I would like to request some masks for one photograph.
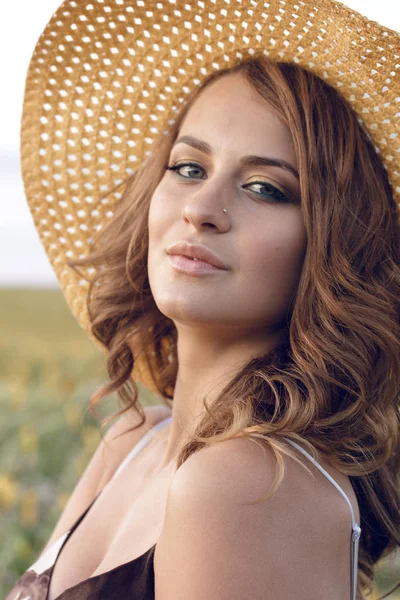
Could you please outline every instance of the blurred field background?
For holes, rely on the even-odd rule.
[[[89,399],[97,387],[107,379],[104,356],[89,339],[74,319],[59,289],[0,289],[0,404],[1,408],[0,457],[0,598],[4,598],[20,576],[37,558],[45,545],[72,491],[101,440],[100,423],[89,411]],[[106,399],[96,410],[102,417],[112,414],[119,409],[116,394]],[[161,404],[159,400],[142,387],[140,396],[142,405]]]
[[[73,317],[59,289],[0,289],[0,401],[1,405],[0,456],[0,598],[4,598],[20,576],[37,558],[45,545],[72,491],[100,441],[99,421],[94,418],[88,409],[89,399],[97,387],[107,379],[103,355],[86,336]],[[391,589],[400,578],[400,557],[388,560],[380,566],[375,598]],[[111,396],[95,408],[102,418],[118,410],[117,396]],[[141,387],[141,405],[160,404],[160,400]],[[392,600],[400,600],[400,592],[386,597]]]

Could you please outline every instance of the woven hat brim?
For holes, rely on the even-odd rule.
[[[37,43],[27,74],[21,133],[22,170],[26,196],[39,235],[72,312],[86,332],[91,336],[86,306],[88,283],[65,265],[65,260],[86,255],[96,234],[112,216],[123,191],[109,192],[125,181],[151,152],[156,139],[169,129],[189,93],[212,71],[231,66],[242,58],[261,52],[274,59],[294,62],[311,70],[339,90],[357,112],[368,131],[388,173],[400,213],[400,82],[398,74],[400,59],[400,34],[366,18],[342,4],[331,0],[269,0],[268,4],[254,1],[214,2],[207,0],[190,3],[180,0],[167,4],[138,0],[94,0],[90,3],[66,0],[54,14]]]

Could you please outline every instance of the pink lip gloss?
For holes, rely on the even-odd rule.
[[[200,260],[193,260],[182,255],[168,255],[168,259],[171,265],[178,271],[191,274],[197,275],[203,274],[207,274],[224,271],[226,269],[221,269],[207,262]]]

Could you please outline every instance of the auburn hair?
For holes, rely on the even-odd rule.
[[[317,461],[321,450],[335,468],[349,476],[359,502],[362,529],[359,551],[358,598],[372,592],[376,563],[400,547],[400,232],[396,204],[386,170],[362,121],[339,92],[315,74],[294,63],[273,61],[264,55],[253,56],[209,76],[189,96],[166,135],[159,137],[154,149],[129,180],[111,221],[99,232],[91,255],[67,263],[81,274],[77,266],[96,267],[90,280],[87,304],[92,334],[106,348],[108,379],[90,398],[91,409],[104,397],[116,391],[123,408],[103,421],[102,427],[112,419],[134,408],[144,423],[145,415],[138,398],[139,388],[131,373],[139,354],[145,362],[155,388],[167,406],[172,407],[177,370],[177,332],[173,321],[160,312],[151,293],[147,270],[149,204],[153,194],[164,175],[172,145],[176,139],[183,120],[199,93],[213,82],[230,74],[241,73],[266,104],[289,127],[295,148],[300,178],[301,204],[307,235],[307,247],[300,279],[287,322],[287,340],[269,352],[249,361],[209,405],[204,397],[205,416],[178,450],[178,468],[193,452],[220,441],[244,436],[272,449],[277,459],[277,474],[268,496],[274,493],[285,475],[283,456],[297,457],[283,437],[299,442]],[[139,350],[134,354],[132,339]]]

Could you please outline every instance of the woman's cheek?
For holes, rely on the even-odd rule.
[[[278,223],[270,222],[268,229],[264,228],[261,236],[254,231],[253,236],[248,237],[244,245],[248,248],[246,264],[248,274],[271,277],[274,285],[291,291],[300,278],[307,242],[306,232],[300,215],[294,215],[292,219],[281,219]]]

